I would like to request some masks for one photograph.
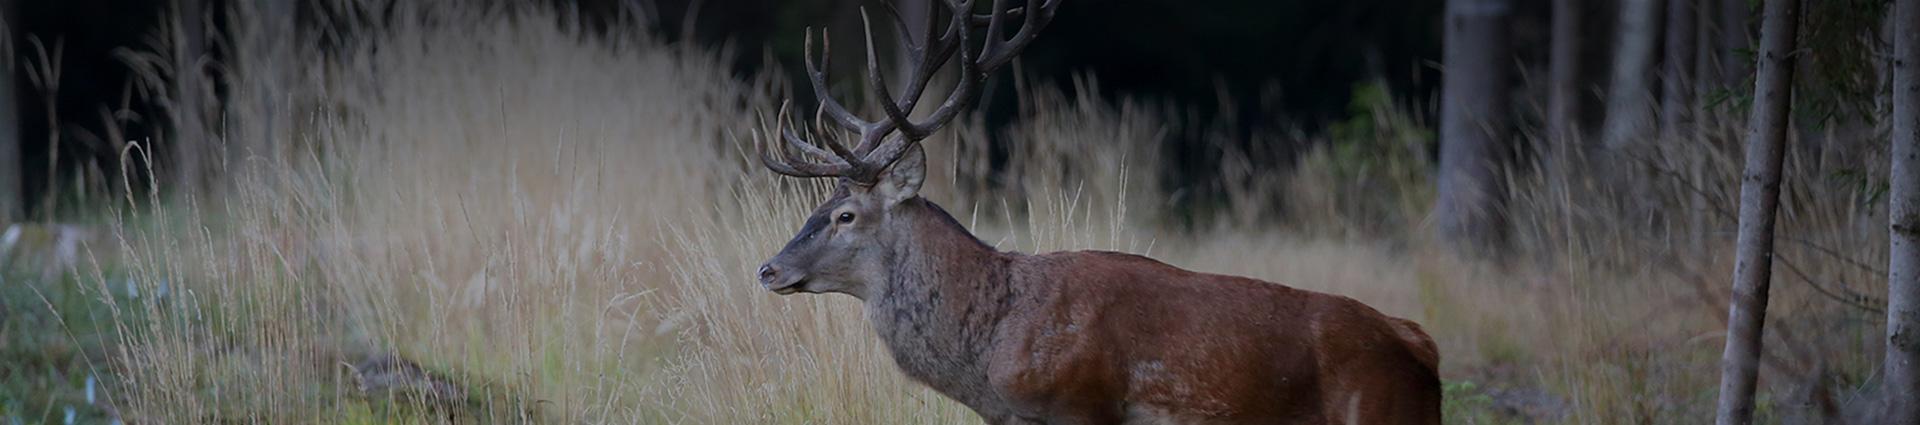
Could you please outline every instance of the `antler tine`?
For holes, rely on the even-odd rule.
[[[902,109],[912,111],[908,99],[917,99],[914,82],[919,78],[919,71],[925,68],[924,63],[928,60],[929,45],[937,41],[943,41],[946,36],[937,34],[932,26],[938,13],[932,8],[927,8],[927,12],[921,16],[924,32],[916,39],[909,24],[898,8],[890,2],[881,1],[882,7],[892,18],[908,59],[915,67],[909,70],[909,87],[903,94]],[[862,9],[863,24],[866,24],[865,8]],[[871,30],[869,26],[867,36],[871,45]]]
[[[807,163],[793,164],[774,159],[773,154],[765,149],[761,149],[760,158],[764,166],[770,170],[783,175],[802,178],[845,176],[849,171],[844,167],[833,167],[825,164]]]
[[[786,142],[789,147],[799,150],[805,155],[818,158],[825,158],[830,161],[840,159],[837,155],[819,148],[807,142],[789,127],[782,127],[780,130],[780,136]]]
[[[897,7],[893,6],[891,2],[881,2],[883,10],[888,13],[895,25],[895,31],[907,46],[909,51],[917,52],[921,51],[925,44],[926,39],[915,40],[909,26]],[[918,54],[916,53],[914,58],[917,62]],[[863,19],[865,10],[862,7]]]
[[[827,164],[804,162],[796,163],[784,158],[784,154],[777,154],[770,147],[774,142],[769,140],[763,143],[756,143],[762,164],[770,170],[783,175],[805,178],[842,176],[847,175],[851,172],[851,168],[845,164]],[[776,158],[777,155],[783,158]]]
[[[870,124],[856,116],[832,97],[828,87],[826,75],[821,69],[825,66],[830,65],[831,45],[823,29],[822,35],[823,53],[821,57],[822,67],[816,67],[813,58],[813,42],[812,31],[808,28],[805,43],[805,66],[811,85],[817,97],[828,112],[840,126],[852,131],[864,131]]]
[[[999,49],[998,45],[1002,43],[1003,23],[1005,14],[1003,14],[1005,0],[993,0],[989,10],[985,44],[980,49],[980,57],[990,57],[994,51]],[[967,12],[971,17],[971,9]]]
[[[889,139],[871,138],[865,140],[856,152],[866,154],[858,161],[868,163],[889,164],[895,160],[913,144],[917,144],[920,139],[912,134],[926,135],[943,127],[972,99],[977,82],[982,75],[975,66],[972,51],[966,47],[970,42],[969,31],[962,29],[956,34],[961,67],[958,84],[943,104],[922,123],[902,119],[899,125],[903,137]],[[966,0],[957,4],[949,2],[955,17],[967,17],[974,0]]]
[[[959,50],[964,57],[967,53],[967,18],[973,0],[966,0],[963,5],[948,1],[942,1],[954,18],[949,21],[943,34],[936,40],[929,41],[920,52],[919,61],[909,70],[908,85],[897,100],[892,97],[874,59],[870,29],[867,34],[868,38],[870,80],[883,99],[882,111],[887,114],[887,119],[874,123],[878,134],[865,134],[854,153],[866,157],[885,140],[888,132],[898,129],[912,141],[924,138],[940,125],[931,126],[914,122],[909,115],[918,104],[934,74],[951,59],[955,50]],[[973,79],[964,66],[959,90],[968,90],[971,86],[965,81]],[[927,14],[929,24],[937,17],[939,10],[929,7]],[[934,31],[930,24],[927,35],[931,38]]]
[[[1029,43],[1034,39],[1037,33],[1049,23],[1062,0],[1027,0],[1027,5],[1023,8],[1030,13],[1024,13],[1024,23],[1011,39],[1002,39],[1000,33],[991,29],[987,35],[991,38],[988,43],[988,48],[982,50],[980,68],[985,72],[991,72],[1009,61]],[[992,23],[1000,22],[1003,15],[996,6]],[[990,28],[995,26],[990,22]]]
[[[954,34],[967,30],[957,18],[948,24],[943,33],[933,25],[939,13],[938,8],[928,7],[924,16],[925,33],[921,41],[910,49],[912,65],[905,80],[907,83],[898,99],[887,99],[894,102],[897,109],[906,113],[901,115],[910,114],[917,106],[933,76],[951,59],[954,47],[959,46],[953,42]],[[889,3],[882,3],[889,5],[889,10],[894,10]]]
[[[959,47],[960,65],[959,81],[956,87],[942,104],[930,115],[924,124],[912,123],[919,130],[930,133],[943,126],[971,101],[975,87],[985,74],[977,65],[974,54],[967,46],[971,43],[970,32],[963,29],[957,33],[957,43]],[[956,4],[950,4],[957,16],[963,16],[970,13],[974,0],[966,0]]]
[[[970,24],[973,26],[987,26],[997,14],[979,14],[977,15],[971,15]],[[1005,15],[1016,17],[1024,14],[1025,8],[1021,7],[1016,7],[1005,11]]]
[[[843,144],[837,142],[838,138],[829,138],[821,143],[831,150],[834,157],[838,158],[844,161],[852,158],[856,158],[853,153],[847,150]],[[822,127],[820,123],[823,121],[821,114],[828,108],[822,107],[816,108],[815,123],[816,128]]]
[[[865,31],[865,36],[869,85],[877,92],[883,110],[887,116],[886,120],[878,121],[879,128],[867,133],[884,135],[889,129],[887,127],[890,123],[910,138],[922,138],[926,135],[918,131],[912,124],[907,112],[894,102],[879,64],[866,11],[862,7],[861,14]],[[909,91],[906,97],[919,97]],[[862,145],[871,142],[863,139]],[[916,69],[914,73],[921,71]]]
[[[922,134],[929,134],[947,125],[956,114],[970,104],[976,94],[975,88],[984,77],[985,73],[975,64],[975,60],[971,51],[964,47],[960,49],[961,63],[960,80],[948,98],[922,122],[902,124],[903,128],[910,126],[916,131]],[[961,42],[966,43],[968,37],[962,33]]]
[[[824,66],[830,59],[830,42],[823,33],[823,52],[818,66],[814,61],[812,31],[806,32],[806,72],[821,105],[816,109],[814,131],[821,131],[828,116],[845,131],[858,134],[859,143],[850,150],[835,137],[812,144],[788,127],[787,104],[782,104],[781,117],[777,124],[779,135],[790,147],[775,154],[762,146],[761,157],[768,167],[783,174],[806,177],[837,176],[868,183],[927,136],[951,123],[960,112],[974,101],[988,74],[1011,60],[1050,21],[1061,0],[1026,0],[1024,7],[1006,8],[1007,0],[993,0],[989,15],[972,14],[976,0],[940,0],[949,19],[943,30],[933,26],[942,14],[939,7],[929,7],[925,16],[925,33],[916,41],[900,11],[888,4],[886,10],[895,21],[909,65],[899,97],[894,96],[881,69],[868,12],[861,8],[866,53],[867,81],[880,99],[885,117],[874,121],[862,120],[830,96]],[[934,75],[958,53],[959,61],[957,84],[941,105],[920,122],[910,118]],[[1021,28],[1010,38],[1001,36],[1007,19],[1022,19]],[[987,38],[977,50],[971,46],[973,28],[984,25]],[[786,155],[787,150],[800,150],[804,155],[821,158],[827,162],[797,161]]]
[[[763,165],[776,173],[796,177],[824,177],[845,176],[853,174],[856,170],[844,157],[825,151],[806,142],[792,131],[789,123],[788,102],[783,102],[776,123],[777,136],[770,134],[764,137],[768,139],[777,138],[783,139],[790,147],[800,150],[806,154],[824,158],[827,162],[821,163],[802,160],[798,161],[773,146],[776,142],[769,140],[755,144]]]
[[[793,126],[786,123],[791,122],[787,107],[790,102],[783,102],[780,118],[780,128],[782,137],[790,145],[808,155],[825,159],[831,164],[845,164],[852,154],[830,137],[817,144],[826,146],[831,151],[823,150],[814,143],[810,143],[804,138],[793,131]],[[821,119],[819,115],[822,108],[816,109],[815,128],[821,127]]]

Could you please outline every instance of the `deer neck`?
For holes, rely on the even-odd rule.
[[[938,206],[916,197],[904,212],[909,214],[900,225],[911,227],[889,247],[890,267],[878,295],[866,301],[869,321],[892,352],[897,363],[908,375],[963,401],[974,392],[986,391],[984,352],[990,347],[1000,321],[1010,309],[1013,299],[1009,268],[1012,257],[981,242]]]

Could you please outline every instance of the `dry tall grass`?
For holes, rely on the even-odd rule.
[[[772,90],[736,81],[713,53],[669,48],[638,33],[592,38],[544,13],[519,14],[424,6],[319,68],[300,130],[279,135],[287,156],[250,155],[233,174],[240,180],[216,201],[154,211],[160,224],[127,232],[136,282],[173,282],[175,292],[204,298],[179,310],[181,315],[224,312],[202,323],[156,320],[142,322],[156,329],[128,333],[128,404],[137,415],[186,422],[264,414],[290,419],[349,407],[351,364],[373,353],[411,358],[467,387],[456,404],[479,405],[498,419],[547,418],[569,421],[671,417],[643,394],[656,389],[677,329],[659,323],[675,247],[662,226],[687,225],[709,217],[741,166],[732,162],[730,130],[742,129]],[[301,395],[314,387],[333,393]]]
[[[280,147],[247,153],[229,167],[235,183],[207,199],[129,203],[117,213],[115,250],[103,246],[83,280],[117,320],[114,349],[100,368],[118,373],[107,398],[119,417],[138,422],[376,422],[405,421],[717,423],[950,423],[974,421],[971,412],[901,378],[851,298],[824,296],[776,297],[752,283],[752,267],[781,245],[826,189],[821,183],[777,179],[744,158],[764,113],[784,91],[767,76],[734,79],[722,55],[664,44],[636,31],[594,36],[543,10],[500,12],[427,4],[338,53],[298,53],[320,65],[286,75],[288,102],[235,109],[231,127],[272,119],[294,124],[228,134],[267,138],[226,145]],[[1733,193],[1735,148],[1705,143],[1644,155],[1690,179],[1651,178],[1652,205],[1566,166],[1515,177],[1515,258],[1494,262],[1458,259],[1420,240],[1426,164],[1417,121],[1376,104],[1370,126],[1331,140],[1289,174],[1242,169],[1231,202],[1250,218],[1277,200],[1298,213],[1284,226],[1230,217],[1221,226],[1190,231],[1163,226],[1169,195],[1159,179],[1166,114],[1128,102],[1037,87],[1025,92],[1022,119],[1003,136],[1017,148],[1003,174],[986,164],[985,133],[978,121],[928,141],[935,176],[925,192],[992,244],[1025,252],[1096,248],[1143,253],[1196,270],[1245,275],[1354,297],[1425,325],[1442,346],[1444,378],[1482,387],[1450,392],[1449,411],[1459,421],[1499,420],[1500,409],[1542,409],[1545,420],[1591,423],[1703,421],[1712,394],[1730,239],[1721,209]],[[1882,245],[1874,206],[1824,176],[1878,158],[1837,158],[1808,151],[1793,157],[1785,236],[1806,242],[1788,245],[1773,312],[1770,377],[1837,376],[1843,387],[1862,385],[1878,350],[1874,316],[1819,295],[1799,279],[1873,295]],[[403,388],[395,404],[355,389],[372,375],[367,359],[386,356],[418,362],[437,384]],[[1786,393],[1802,381],[1776,379],[1771,407],[1793,410]],[[1864,265],[1831,259],[1814,246],[1841,250]]]

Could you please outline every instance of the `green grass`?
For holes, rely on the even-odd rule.
[[[111,411],[129,388],[119,373],[116,350],[137,349],[123,343],[146,338],[132,333],[161,324],[150,321],[157,316],[168,317],[166,326],[185,327],[187,332],[208,335],[231,334],[237,331],[216,328],[249,321],[245,316],[222,317],[221,309],[212,307],[186,307],[191,313],[150,315],[140,313],[141,298],[129,297],[124,285],[116,285],[104,296],[97,279],[65,274],[55,281],[35,281],[39,277],[12,272],[0,288],[0,420],[9,423],[63,423],[70,408],[76,423],[104,423],[116,417]],[[359,394],[342,365],[309,365],[317,369],[334,369],[336,379],[309,380],[294,396],[303,399],[311,411],[287,412],[285,406],[249,405],[247,400],[228,400],[228,405],[210,406],[209,415],[200,420],[235,420],[298,416],[301,423],[438,423],[442,418],[453,417],[465,421],[516,423],[523,417],[539,418],[537,402],[519,395],[514,390],[454,371],[436,370],[434,375],[462,377],[454,381],[467,392],[467,398],[444,402],[419,400],[403,394]],[[195,377],[194,391],[211,393],[221,391],[215,387],[255,378],[244,370],[260,366],[241,352],[198,359],[206,363],[204,375]],[[141,297],[156,297],[155,285],[139,285],[147,290]],[[94,403],[88,403],[88,382],[92,381]],[[125,282],[125,277],[105,278],[109,282]],[[124,306],[118,315],[110,302]]]
[[[1492,397],[1486,394],[1472,381],[1462,380],[1458,381],[1445,381],[1442,385],[1444,400],[1442,405],[1443,423],[1456,424],[1502,424],[1511,422],[1494,411],[1495,407]]]
[[[82,288],[82,280],[66,277],[50,282],[41,282],[24,273],[0,273],[0,329],[0,420],[30,423],[58,423],[65,419],[67,409],[72,409],[78,421],[100,422],[107,416],[99,406],[87,402],[88,381],[93,381],[95,401],[105,406],[110,387],[117,382],[108,362],[116,335],[115,321],[96,291]]]

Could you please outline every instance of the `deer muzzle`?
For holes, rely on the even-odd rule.
[[[804,291],[807,281],[805,273],[795,272],[789,267],[785,267],[771,261],[760,267],[758,274],[760,282],[764,288],[781,295],[786,295]]]

